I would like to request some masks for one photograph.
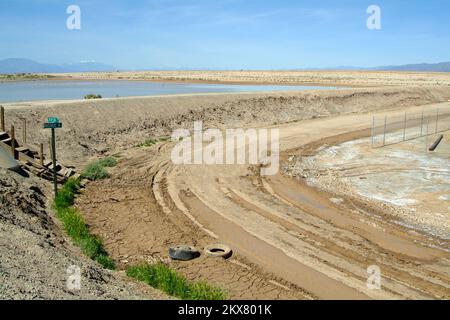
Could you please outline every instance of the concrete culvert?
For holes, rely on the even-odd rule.
[[[197,258],[200,256],[200,252],[194,247],[190,246],[180,245],[181,246],[170,247],[169,250],[169,257],[174,260],[187,261]]]
[[[232,254],[232,252],[231,248],[223,244],[214,244],[208,246],[204,249],[206,254],[213,257],[220,257],[225,259],[229,258]]]

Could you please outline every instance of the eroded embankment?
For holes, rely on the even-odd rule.
[[[25,178],[14,172],[0,170],[0,299],[149,299],[162,299],[167,298],[164,294],[140,284],[134,283],[115,272],[108,271],[79,253],[65,238],[64,233],[50,212],[47,199],[44,194],[50,193],[51,188],[48,184],[33,177]],[[69,287],[67,283],[69,271],[80,267],[80,290]]]
[[[28,133],[28,142],[32,145],[48,141],[48,130],[42,129],[42,124],[48,116],[58,116],[64,124],[64,128],[58,131],[58,147],[60,159],[66,164],[83,165],[88,157],[125,149],[149,137],[170,134],[173,129],[182,127],[190,128],[193,121],[204,120],[205,126],[230,127],[268,125],[342,114],[367,112],[447,101],[450,97],[450,89],[446,87],[422,88],[417,87],[399,88],[384,88],[348,89],[345,90],[248,94],[220,94],[169,96],[138,98],[122,98],[91,101],[55,102],[39,102],[12,104],[6,106],[6,125],[15,124],[19,133],[21,129],[22,118],[27,119]]]

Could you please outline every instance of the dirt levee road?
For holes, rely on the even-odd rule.
[[[68,164],[82,165],[87,158],[125,149],[143,141],[150,137],[170,135],[173,130],[180,127],[189,128],[193,121],[204,120],[205,126],[218,127],[232,127],[269,125],[315,118],[322,118],[334,115],[367,112],[447,101],[450,96],[449,89],[444,87],[434,88],[389,88],[351,89],[335,91],[288,92],[282,93],[181,95],[139,98],[122,98],[91,101],[51,102],[41,102],[19,103],[6,105],[6,125],[15,124],[17,132],[21,132],[22,118],[26,118],[29,133],[28,142],[35,145],[44,142],[48,145],[49,131],[41,128],[48,116],[58,116],[63,123],[63,129],[58,131],[58,148],[61,160]]]

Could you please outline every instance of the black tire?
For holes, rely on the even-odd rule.
[[[194,259],[199,257],[200,256],[200,252],[194,247],[188,246],[176,246],[174,247],[170,247],[169,250],[169,257],[174,260],[185,261],[193,260]]]
[[[206,254],[212,257],[219,257],[225,259],[229,258],[232,254],[232,252],[231,248],[223,244],[214,244],[208,246],[204,249]]]

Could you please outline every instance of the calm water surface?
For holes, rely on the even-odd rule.
[[[56,100],[81,99],[88,94],[100,94],[103,98],[140,96],[164,95],[175,94],[208,93],[245,92],[284,91],[319,90],[338,89],[333,87],[299,86],[265,85],[243,85],[205,84],[153,82],[131,81],[49,81],[0,82],[0,102],[11,102],[45,100]]]

